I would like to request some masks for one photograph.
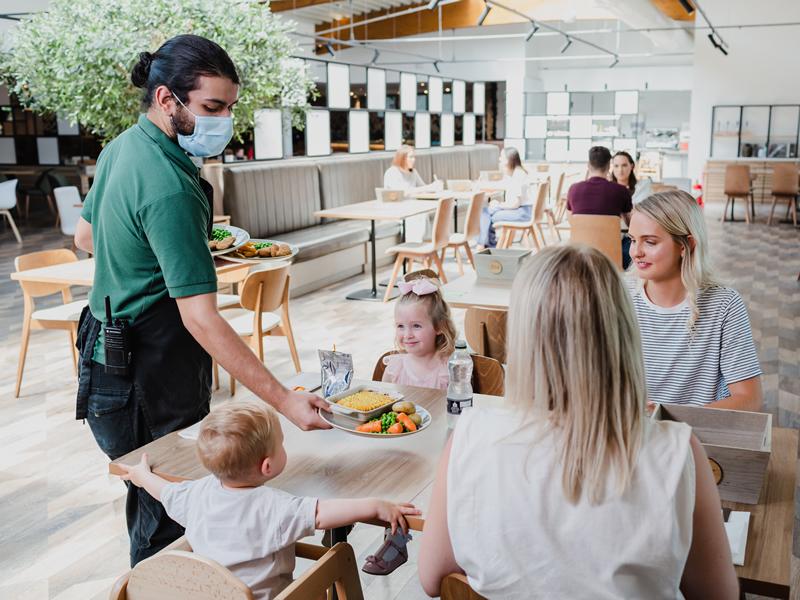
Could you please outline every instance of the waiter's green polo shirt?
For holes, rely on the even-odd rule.
[[[210,217],[210,209],[199,182],[199,170],[181,148],[143,114],[137,124],[125,131],[106,146],[99,157],[94,182],[84,204],[82,217],[92,225],[95,266],[94,283],[89,295],[90,310],[96,319],[105,322],[104,297],[110,296],[113,317],[127,319],[131,323],[157,302],[168,296],[175,298],[217,292],[217,281],[215,267],[207,245],[207,227]],[[94,360],[103,363],[102,331],[94,352]]]

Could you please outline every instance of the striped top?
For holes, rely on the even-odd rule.
[[[752,335],[747,309],[740,295],[735,290],[715,285],[700,292],[698,298],[699,315],[693,334],[687,327],[691,309],[687,301],[668,308],[656,306],[648,299],[643,287],[631,293],[640,328],[649,400],[654,402],[704,405],[731,396],[727,385],[758,376],[762,374]]]

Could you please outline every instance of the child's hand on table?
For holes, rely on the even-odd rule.
[[[130,481],[138,487],[143,487],[144,483],[148,475],[152,473],[151,469],[149,465],[147,453],[143,453],[140,462],[133,466],[127,465],[120,463],[118,465],[125,473],[119,477],[124,480]]]

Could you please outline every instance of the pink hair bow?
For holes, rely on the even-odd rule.
[[[407,282],[398,282],[397,284],[399,289],[403,295],[412,292],[419,296],[430,294],[438,291],[438,287],[428,279],[418,279]]]

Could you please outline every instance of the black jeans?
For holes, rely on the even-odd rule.
[[[91,371],[91,381],[87,419],[98,446],[112,461],[154,440],[146,421],[145,416],[131,379],[105,373],[103,366],[92,360]],[[130,562],[132,567],[142,560],[158,552],[184,533],[184,529],[168,517],[162,505],[144,490],[127,482],[126,518],[130,541]]]

